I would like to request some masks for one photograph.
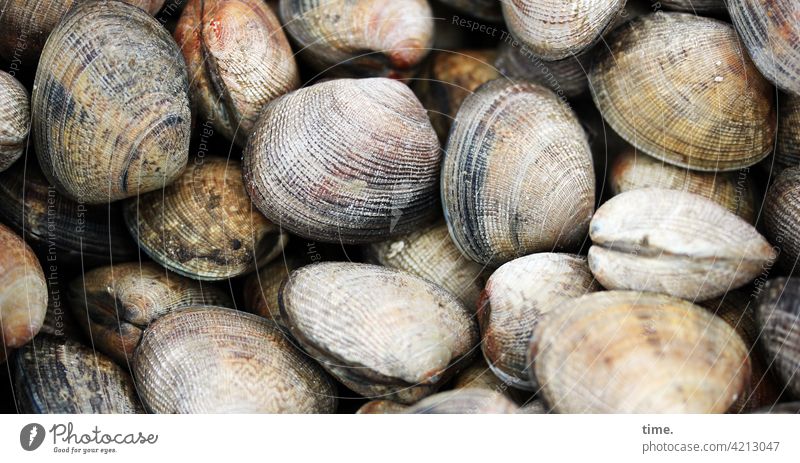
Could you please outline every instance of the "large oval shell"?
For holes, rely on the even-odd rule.
[[[775,113],[771,87],[747,57],[732,27],[725,22],[683,13],[661,13],[638,18],[618,29],[607,39],[608,44],[589,75],[593,99],[610,126],[628,142],[653,157],[680,166],[700,170],[732,170],[754,164],[768,155],[772,148],[775,130]]]
[[[591,153],[583,130],[573,112],[549,90],[532,83],[515,83],[499,78],[484,85],[464,101],[453,125],[447,147],[441,175],[442,200],[451,236],[462,253],[479,263],[498,265],[520,256],[536,252],[576,248],[584,241],[589,221],[594,209],[595,184]]]
[[[0,172],[4,171],[22,155],[25,147],[31,123],[30,108],[28,93],[24,86],[8,73],[0,71]]]
[[[774,370],[788,391],[795,396],[800,396],[800,305],[797,300],[800,296],[800,278],[776,278],[768,281],[761,290],[755,307],[756,317],[760,330],[760,342],[766,354],[766,361]]]
[[[438,140],[424,109],[411,90],[400,82],[384,78],[331,80],[298,90],[274,101],[265,108],[248,143],[244,156],[244,175],[248,191],[255,204],[270,220],[298,236],[326,242],[359,243],[381,241],[391,236],[413,231],[438,213],[437,179],[441,158]]]
[[[780,252],[779,257],[779,263],[786,270],[792,273],[800,272],[800,225],[800,166],[784,169],[776,178],[767,193],[764,204],[763,215],[765,234]]]
[[[278,258],[268,265],[258,269],[247,278],[243,291],[244,295],[245,310],[283,325],[278,302],[278,298],[281,285],[291,272],[303,265],[302,259],[288,256],[284,254],[283,258]]]
[[[85,203],[105,203],[161,188],[179,175],[187,162],[191,117],[189,105],[187,72],[179,48],[161,24],[140,9],[117,1],[82,3],[69,11],[48,39],[37,70],[32,99],[33,129],[39,163],[51,184],[71,198]]]
[[[738,334],[722,320],[711,315],[704,309],[679,299],[650,293],[612,291],[594,293],[572,301],[545,319],[536,328],[531,350],[536,376],[545,399],[558,413],[723,413],[743,394],[750,380],[750,368],[748,350]]]
[[[191,278],[203,280],[219,280],[246,274],[265,264],[280,254],[289,237],[266,219],[253,207],[244,189],[239,161],[207,157],[193,163],[181,177],[162,191],[153,192],[128,200],[124,205],[124,216],[129,230],[144,251],[154,260],[172,271]]]
[[[438,393],[426,398],[406,409],[403,413],[414,414],[508,414],[518,412],[518,407],[506,397],[500,393],[478,388],[466,388]]]
[[[645,188],[626,192],[612,198],[598,209],[591,222],[590,233],[593,244],[588,253],[589,265],[596,279],[607,289],[628,289],[663,293],[691,300],[705,300],[720,296],[728,291],[745,285],[771,266],[774,256],[773,248],[754,227],[716,203],[697,195],[681,191],[655,188]]]
[[[185,309],[163,316],[148,327],[134,357],[134,375],[143,403],[153,413],[332,413],[336,406],[335,388],[322,369],[293,346],[292,342],[273,323],[254,315],[216,307],[206,306]]]
[[[778,100],[779,112],[777,140],[775,156],[775,162],[780,167],[795,167],[800,166],[800,95],[781,95]]]
[[[555,61],[546,61],[534,55],[526,48],[515,46],[507,41],[503,41],[500,46],[495,65],[502,76],[513,79],[523,79],[532,81],[545,86],[552,90],[558,96],[572,98],[580,96],[588,89],[588,75],[593,57],[591,53],[585,53],[579,56],[571,56]]]
[[[291,332],[305,349],[330,372],[351,389],[367,397],[378,396],[410,404],[432,392],[456,370],[452,367],[469,353],[477,343],[477,327],[467,310],[449,293],[433,283],[399,271],[369,264],[337,262],[313,264],[293,271],[280,293],[281,316]]]

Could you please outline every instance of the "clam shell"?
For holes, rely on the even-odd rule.
[[[699,14],[704,13],[720,13],[726,11],[726,7],[725,0],[659,0],[660,5],[669,10],[682,11]]]
[[[278,298],[281,285],[292,271],[302,266],[304,262],[298,258],[289,257],[284,254],[283,258],[278,258],[263,268],[258,269],[246,279],[244,290],[244,298],[245,310],[283,325],[279,308]]]
[[[31,122],[29,96],[24,86],[8,73],[0,71],[0,172],[5,170],[21,156],[25,148]]]
[[[43,51],[36,75],[32,98],[33,132],[39,162],[50,183],[72,199],[90,204],[110,202],[161,188],[176,178],[185,166],[188,156],[191,117],[189,105],[187,71],[178,47],[160,23],[138,8],[116,1],[82,3],[69,11],[51,34]]]
[[[593,98],[608,124],[627,141],[643,152],[666,162],[691,169],[709,171],[732,170],[754,164],[768,155],[772,148],[775,130],[775,113],[771,87],[747,57],[732,27],[725,22],[683,13],[659,13],[638,18],[619,28],[607,38],[608,46],[598,58],[589,76]]]
[[[437,0],[440,2],[452,8],[476,18],[492,22],[503,22],[501,6],[501,2],[497,0]]]
[[[590,233],[593,245],[589,250],[588,257],[590,269],[599,282],[608,289],[626,289],[664,293],[690,300],[707,300],[747,284],[772,265],[774,254],[772,247],[754,227],[716,203],[697,195],[681,191],[655,188],[645,188],[626,192],[612,198],[597,210],[591,222]]]
[[[495,375],[483,359],[479,357],[468,367],[459,372],[454,378],[452,386],[455,389],[475,388],[488,390],[502,393],[512,398],[509,388],[509,384],[505,382]]]
[[[800,295],[800,278],[775,278],[766,282],[758,297],[755,308],[756,319],[760,328],[760,342],[766,354],[766,361],[773,368],[785,389],[795,396],[800,396],[800,305],[797,300]]]
[[[546,414],[550,413],[546,405],[543,401],[539,400],[534,400],[520,407],[519,408],[516,413],[521,414]]]
[[[477,388],[468,388],[441,392],[426,398],[406,409],[404,413],[411,414],[508,414],[518,412],[518,407],[506,397],[499,393]]]
[[[585,135],[574,113],[550,91],[533,83],[515,83],[499,79],[483,85],[462,104],[451,131],[446,150],[441,177],[441,194],[448,226],[453,240],[463,254],[479,263],[498,265],[520,256],[536,252],[576,248],[583,242],[594,207],[595,184],[591,153]]]
[[[145,331],[134,358],[134,376],[144,404],[153,413],[332,413],[336,408],[335,388],[322,369],[293,346],[291,341],[272,323],[254,315],[216,307],[207,306],[188,308],[165,315],[154,322]]]
[[[779,257],[779,263],[783,268],[792,273],[798,273],[800,269],[798,262],[800,258],[800,211],[800,166],[782,170],[768,190],[764,203],[763,216],[765,234],[780,252]]]
[[[437,215],[439,199],[436,190],[441,158],[437,137],[422,106],[408,87],[399,82],[383,78],[330,80],[293,92],[274,101],[265,108],[250,138],[244,154],[244,179],[253,203],[271,220],[294,234],[319,241],[355,244],[378,241],[413,231]]]
[[[162,190],[125,201],[123,212],[129,230],[141,247],[151,258],[171,271],[197,280],[219,280],[246,274],[265,264],[279,255],[288,240],[288,236],[262,216],[251,204],[243,186],[241,168],[238,161],[207,157],[193,163],[180,178]]]
[[[739,336],[728,324],[699,307],[679,299],[651,293],[612,291],[590,294],[574,300],[552,313],[537,326],[531,348],[531,356],[544,400],[559,413],[723,413],[743,394],[750,380],[750,368],[748,350]]]
[[[775,163],[782,167],[795,167],[800,166],[800,96],[792,95],[781,95],[778,100],[779,112],[777,140],[775,158]]]
[[[578,56],[571,56],[555,61],[546,61],[530,53],[528,49],[513,45],[507,41],[503,41],[500,46],[495,65],[503,77],[528,80],[547,87],[560,97],[574,98],[583,94],[588,88],[588,75],[593,57],[591,53],[585,53]]]
[[[303,347],[331,373],[352,390],[367,397],[383,398],[405,403],[412,403],[431,393],[459,368],[457,363],[471,352],[478,340],[476,324],[467,311],[452,295],[438,286],[420,278],[397,270],[366,264],[335,262],[313,264],[293,271],[283,287],[279,298],[282,317],[290,331]]]
[[[387,400],[373,400],[366,403],[357,410],[356,414],[394,414],[403,413],[408,406]]]

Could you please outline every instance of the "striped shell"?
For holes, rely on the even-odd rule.
[[[289,330],[309,354],[349,388],[369,398],[384,398],[405,403],[412,403],[433,392],[455,372],[454,364],[468,355],[477,343],[477,327],[466,309],[449,293],[434,284],[417,277],[392,269],[366,264],[337,262],[312,264],[293,271],[281,290],[280,303],[282,317]]]
[[[257,316],[218,307],[205,306],[188,308],[165,315],[150,325],[144,333],[134,358],[133,371],[142,400],[148,409],[155,413],[326,413],[333,412],[336,406],[335,387],[321,368],[293,346],[292,342],[272,323]]]
[[[439,2],[459,11],[470,15],[476,18],[492,22],[503,22],[502,11],[500,5],[501,2],[497,0],[438,0]]]
[[[292,271],[304,265],[302,259],[292,257],[285,255],[281,258],[276,258],[273,262],[257,270],[246,279],[244,290],[244,309],[249,312],[271,320],[283,326],[279,308],[278,298],[281,285]]]
[[[588,75],[593,57],[593,53],[586,53],[579,56],[571,56],[555,61],[546,61],[530,53],[528,49],[515,46],[507,41],[503,41],[500,46],[498,56],[494,63],[501,75],[508,78],[528,80],[545,86],[552,90],[557,96],[572,98],[582,95],[588,88]]]
[[[71,10],[53,31],[43,51],[36,75],[32,99],[33,131],[39,163],[49,182],[72,199],[88,203],[106,203],[162,188],[180,174],[187,162],[191,119],[186,68],[177,46],[163,26],[140,9],[117,1],[84,2]]]
[[[763,215],[763,223],[766,236],[779,250],[779,263],[784,269],[792,273],[800,273],[800,223],[800,166],[784,169],[775,179],[768,191],[764,202]]]
[[[518,407],[506,397],[500,393],[476,388],[461,389],[441,392],[426,398],[405,410],[404,413],[411,414],[509,414],[517,412]]]
[[[411,232],[437,215],[439,200],[436,189],[441,157],[437,137],[422,106],[408,87],[397,81],[383,78],[330,80],[293,92],[270,103],[263,112],[244,152],[244,177],[249,194],[256,206],[274,223],[297,235],[324,242],[359,243],[380,241],[392,236]]]
[[[726,7],[725,0],[659,0],[660,5],[670,10],[682,11],[699,14],[706,13],[720,13],[726,11]]]
[[[800,305],[797,301],[800,297],[800,278],[775,278],[766,282],[759,295],[755,307],[756,318],[760,329],[759,334],[760,343],[766,355],[765,359],[775,372],[788,392],[794,396],[800,396]]]
[[[0,172],[8,169],[11,164],[21,157],[26,145],[31,121],[29,97],[27,91],[21,83],[8,73],[0,71]]]
[[[750,380],[750,368],[748,350],[737,333],[728,324],[699,307],[679,299],[651,293],[613,291],[593,293],[575,300],[552,314],[537,326],[531,350],[535,371],[544,399],[557,413],[723,413],[743,394]]]
[[[640,150],[656,158],[678,166],[707,171],[732,170],[754,164],[768,155],[772,148],[775,130],[775,112],[772,100],[773,89],[747,57],[732,27],[725,22],[683,13],[661,13],[636,19],[615,31],[607,40],[607,44],[589,76],[593,98],[608,124],[627,141]]]
[[[262,216],[251,204],[243,186],[241,168],[238,161],[207,157],[194,162],[179,179],[164,189],[127,200],[124,205],[124,216],[129,230],[144,251],[154,260],[168,269],[190,278],[202,280],[220,280],[249,273],[278,256],[288,240],[288,236]]]
[[[536,252],[576,248],[583,242],[594,207],[595,184],[591,153],[584,133],[574,113],[549,90],[532,83],[514,83],[499,78],[484,85],[464,101],[454,123],[446,150],[441,181],[442,199],[451,236],[463,254],[479,263],[498,265],[520,256]]]
[[[792,95],[781,95],[778,100],[779,111],[777,141],[775,158],[775,162],[780,167],[791,167],[800,166],[800,96]]]
[[[682,191],[652,188],[627,191],[612,198],[598,209],[590,224],[590,234],[593,244],[588,253],[589,265],[594,276],[606,288],[659,292],[694,301],[710,299],[747,284],[772,264],[774,253],[772,247],[754,227],[721,206],[703,197]]]

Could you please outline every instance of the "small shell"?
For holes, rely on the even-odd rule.
[[[800,213],[800,166],[783,170],[776,178],[767,193],[764,204],[763,215],[765,234],[780,252],[779,257],[779,262],[783,268],[792,273],[800,273]]]
[[[579,56],[571,56],[555,61],[546,61],[534,55],[526,48],[515,46],[507,41],[503,41],[500,46],[495,65],[503,77],[529,80],[547,87],[553,91],[557,96],[572,98],[582,95],[588,88],[588,75],[593,57],[593,53],[585,53]]]
[[[467,311],[451,294],[434,284],[403,272],[374,265],[337,262],[312,264],[293,271],[280,293],[280,303],[283,320],[299,343],[330,372],[351,389],[367,397],[375,396],[410,404],[432,392],[457,370],[454,364],[462,360],[477,344],[477,327]]]
[[[123,212],[130,232],[149,256],[168,269],[190,278],[202,280],[219,280],[246,274],[265,264],[279,255],[288,240],[288,236],[262,216],[251,204],[243,186],[241,168],[238,162],[209,156],[193,163],[181,177],[162,191],[153,192],[126,201]]]
[[[163,26],[140,9],[117,1],[81,3],[69,11],[52,33],[45,47],[37,70],[32,99],[33,131],[39,163],[49,182],[72,199],[91,204],[110,202],[159,189],[176,178],[185,166],[188,156],[191,117],[189,104],[187,72],[179,48]]]
[[[273,323],[254,315],[218,307],[205,306],[184,309],[161,317],[148,327],[135,354],[133,368],[139,392],[146,407],[155,413],[332,413],[336,408],[335,388],[321,368],[293,346],[291,341]]]
[[[21,412],[28,413],[69,414],[92,413],[142,413],[131,376],[110,359],[77,342],[63,338],[57,338],[46,335],[39,335],[31,343],[19,350],[16,355],[15,380],[16,397]]]
[[[777,278],[769,280],[761,290],[755,307],[756,317],[760,330],[760,342],[766,354],[766,362],[772,366],[777,375],[790,393],[795,396],[800,396],[800,305],[797,300],[800,296],[800,278]]]
[[[535,373],[545,400],[559,413],[723,413],[740,397],[750,381],[750,368],[748,350],[737,333],[723,321],[702,308],[676,298],[650,293],[613,291],[589,294],[571,302],[549,316],[537,326],[531,349],[531,358],[535,360]]]
[[[502,22],[503,18],[500,4],[501,2],[497,0],[437,0],[440,2],[452,8],[476,18],[491,22]]]
[[[705,300],[720,296],[728,291],[745,285],[770,266],[774,257],[773,249],[754,227],[716,203],[697,195],[681,191],[655,188],[645,188],[626,192],[612,198],[598,209],[591,222],[590,233],[593,244],[588,253],[589,265],[596,279],[607,289],[627,289],[664,293],[690,300]]]
[[[330,80],[287,94],[266,106],[244,152],[244,173],[247,189],[256,206],[271,220],[292,233],[315,240],[350,244],[380,241],[392,236],[412,232],[438,214],[439,197],[436,190],[441,158],[438,140],[424,109],[411,90],[400,82],[383,78]]]
[[[356,414],[395,414],[402,413],[407,409],[406,405],[401,404],[387,400],[373,400],[366,403],[357,410]]]
[[[427,54],[433,43],[433,16],[428,0],[280,0],[280,15],[287,32],[301,51],[300,56],[318,71],[350,76],[380,76],[395,77],[412,72]]]
[[[8,73],[0,71],[0,172],[4,171],[21,156],[25,148],[31,122],[29,96],[24,86]],[[0,17],[4,16],[0,12]]]
[[[244,309],[249,312],[271,320],[278,324],[283,325],[279,309],[278,298],[281,285],[292,271],[302,266],[304,262],[298,258],[289,257],[284,254],[283,258],[278,258],[268,265],[256,271],[247,278],[244,289]]]
[[[773,145],[776,119],[771,87],[747,57],[732,27],[725,22],[683,13],[659,13],[638,18],[619,28],[607,40],[607,44],[589,76],[593,99],[609,125],[627,141],[642,151],[658,159],[683,167],[708,171],[733,170],[755,164],[768,155]]]
[[[778,100],[779,111],[777,141],[775,158],[775,162],[780,167],[796,167],[800,166],[800,96],[792,95],[781,95]]]
[[[497,79],[482,86],[465,100],[459,111],[451,131],[442,168],[441,195],[451,236],[463,254],[479,263],[497,265],[530,253],[579,247],[585,239],[588,224],[594,209],[595,184],[591,153],[584,133],[574,113],[549,90],[532,83],[513,83],[503,79]]]
[[[506,414],[517,413],[518,407],[506,397],[499,393],[477,388],[467,388],[437,393],[424,399],[404,411],[408,414]]]
[[[706,13],[721,13],[726,11],[726,7],[725,0],[659,0],[661,6],[669,10],[682,11],[699,14]]]
[[[243,146],[263,106],[273,99],[298,87],[300,83],[299,75],[291,48],[277,17],[262,0],[191,0],[184,8],[174,34],[176,42],[180,44],[189,70],[192,99],[201,117],[210,120],[223,135]]]

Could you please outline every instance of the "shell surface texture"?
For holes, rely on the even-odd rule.
[[[795,167],[800,166],[800,96],[796,95],[786,95],[778,98],[779,108],[778,131],[775,159],[775,163],[780,167]]]
[[[5,170],[21,156],[25,148],[31,122],[30,105],[28,93],[24,86],[12,76],[4,71],[0,71],[0,172]]]
[[[800,305],[798,301],[800,294],[800,279],[794,278],[777,278],[769,280],[761,290],[756,305],[756,317],[760,331],[760,342],[766,354],[766,362],[772,366],[780,379],[786,390],[795,397],[800,396]]]
[[[281,285],[292,271],[302,266],[303,262],[301,259],[284,254],[262,268],[258,269],[246,279],[244,290],[244,297],[245,309],[250,312],[273,321],[279,325],[283,325],[280,313],[278,299]]]
[[[441,392],[425,398],[403,411],[409,414],[508,414],[518,412],[518,407],[506,397],[500,393],[478,388],[467,388]]]
[[[786,270],[794,274],[800,272],[800,266],[797,261],[800,257],[800,229],[798,225],[800,221],[800,166],[786,169],[780,172],[769,189],[765,199],[763,213],[763,222],[766,235],[771,242],[780,249],[779,264]]]
[[[579,56],[571,56],[555,61],[546,61],[531,54],[528,50],[517,47],[507,41],[503,41],[500,46],[495,65],[502,76],[514,79],[526,79],[543,85],[554,91],[557,95],[572,98],[580,96],[588,89],[588,75],[593,57],[591,53],[585,53]]]

